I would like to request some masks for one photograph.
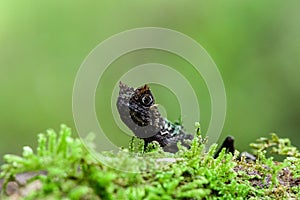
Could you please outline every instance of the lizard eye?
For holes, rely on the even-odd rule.
[[[147,94],[146,94],[142,97],[141,101],[144,106],[149,106],[153,103],[153,99],[151,95]]]

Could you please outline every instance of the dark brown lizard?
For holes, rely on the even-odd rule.
[[[149,143],[154,141],[158,142],[164,151],[174,153],[178,151],[177,143],[180,142],[185,147],[189,148],[189,144],[188,140],[192,140],[194,136],[190,134],[185,133],[181,125],[173,123],[163,117],[159,112],[152,93],[148,85],[142,86],[136,89],[129,87],[121,82],[120,81],[119,88],[120,86],[119,96],[117,101],[117,105],[118,111],[120,115],[121,120],[130,128],[137,137],[143,139],[145,143],[144,145],[145,149]],[[215,156],[216,158],[218,156],[222,148],[226,148],[226,152],[230,152],[233,154],[235,150],[234,147],[234,140],[232,136],[228,136],[225,140],[220,148],[217,152]]]

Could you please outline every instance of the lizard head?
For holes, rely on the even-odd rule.
[[[119,95],[117,103],[117,107],[121,118],[124,123],[134,132],[134,134],[141,138],[145,138],[150,137],[156,134],[160,129],[161,123],[163,123],[163,119],[158,111],[157,105],[155,105],[155,100],[148,85],[141,86],[135,89],[127,86],[120,82],[119,86],[120,88]]]
[[[146,126],[150,124],[151,122],[151,106],[153,110],[154,100],[154,98],[152,94],[148,85],[144,85],[144,86],[137,88],[132,96],[129,101],[129,107],[131,119],[137,124],[140,126]]]

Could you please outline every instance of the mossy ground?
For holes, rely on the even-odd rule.
[[[52,130],[48,130],[46,134],[39,134],[38,139],[38,147],[35,153],[30,147],[24,147],[23,156],[7,155],[3,156],[6,163],[1,166],[1,177],[4,181],[4,189],[10,181],[16,180],[17,174],[29,172],[37,172],[37,175],[29,179],[21,188],[25,188],[33,182],[39,181],[40,185],[39,190],[33,189],[25,195],[19,192],[19,199],[131,199],[135,200],[142,199],[251,199],[295,199],[300,198],[300,152],[292,146],[289,140],[279,138],[273,133],[270,138],[260,138],[256,144],[250,145],[256,150],[257,160],[253,162],[246,162],[243,157],[239,162],[237,158],[239,153],[236,151],[235,155],[227,154],[223,150],[217,159],[213,158],[216,151],[217,145],[213,145],[208,151],[204,151],[205,141],[198,132],[189,149],[180,147],[179,153],[173,154],[164,152],[155,144],[148,148],[147,152],[143,152],[143,146],[137,139],[131,140],[129,149],[121,149],[117,155],[105,153],[111,157],[110,162],[111,166],[123,166],[129,171],[139,171],[139,173],[127,173],[107,166],[96,160],[86,149],[80,140],[71,136],[71,130],[63,125],[58,135]],[[273,157],[266,157],[266,151],[286,156],[282,162],[273,161]],[[148,163],[138,162],[138,158],[130,156],[129,151],[136,151],[140,157],[147,156]],[[9,198],[3,189],[1,199]]]

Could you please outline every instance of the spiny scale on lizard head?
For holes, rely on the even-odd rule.
[[[117,106],[120,116],[122,120],[133,132],[138,138],[143,138],[145,142],[145,147],[149,142],[156,141],[162,146],[165,151],[174,152],[178,151],[177,144],[178,141],[181,141],[183,145],[188,147],[189,145],[184,142],[185,138],[191,140],[194,136],[184,133],[181,126],[173,123],[168,120],[163,118],[159,112],[154,98],[148,85],[142,86],[136,89],[129,87],[124,84],[120,82],[120,89],[119,96],[117,102]]]

